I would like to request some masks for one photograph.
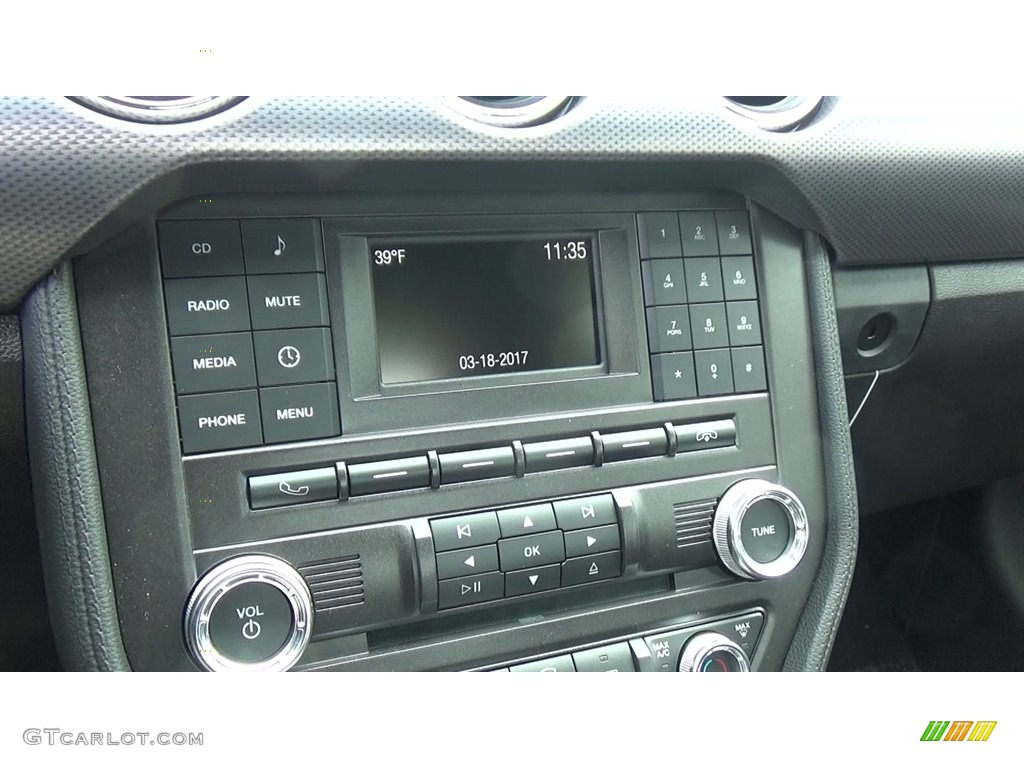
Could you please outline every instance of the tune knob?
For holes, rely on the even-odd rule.
[[[297,662],[308,643],[312,629],[313,607],[309,589],[304,579],[288,564],[276,558],[262,555],[247,555],[237,557],[215,566],[196,585],[187,604],[184,618],[186,643],[195,662],[204,669],[212,671],[285,671]]]
[[[722,563],[732,572],[746,579],[773,579],[787,574],[799,564],[806,550],[808,541],[808,523],[806,511],[794,493],[782,486],[762,480],[747,479],[738,482],[729,488],[722,497],[715,511],[713,527],[714,543]]]
[[[686,644],[681,655],[678,670],[682,672],[749,672],[749,659],[741,647],[725,636],[716,632],[703,632],[690,639]]]

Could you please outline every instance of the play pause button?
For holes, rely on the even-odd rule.
[[[491,572],[472,577],[443,580],[438,582],[438,609],[452,608],[482,602],[499,599],[504,596],[504,575],[497,572]]]
[[[560,565],[553,565],[532,569],[510,572],[505,575],[505,595],[509,597],[555,589],[559,587],[561,583]]]

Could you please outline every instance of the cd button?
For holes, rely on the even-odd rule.
[[[238,221],[213,221],[164,221],[158,223],[158,236],[165,278],[176,278],[233,275],[241,275],[244,270]]]
[[[557,530],[549,532],[498,541],[501,570],[505,572],[519,570],[533,566],[539,566],[560,563],[565,559],[565,552],[562,532]]]

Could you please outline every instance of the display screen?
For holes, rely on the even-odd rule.
[[[594,233],[569,235],[482,239],[371,239],[369,243],[381,376],[383,384],[392,384],[588,366],[600,363],[594,281]]]

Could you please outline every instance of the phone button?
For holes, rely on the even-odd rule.
[[[333,467],[306,470],[253,477],[248,478],[250,505],[252,509],[260,509],[335,499],[338,498],[338,486],[336,473]]]

